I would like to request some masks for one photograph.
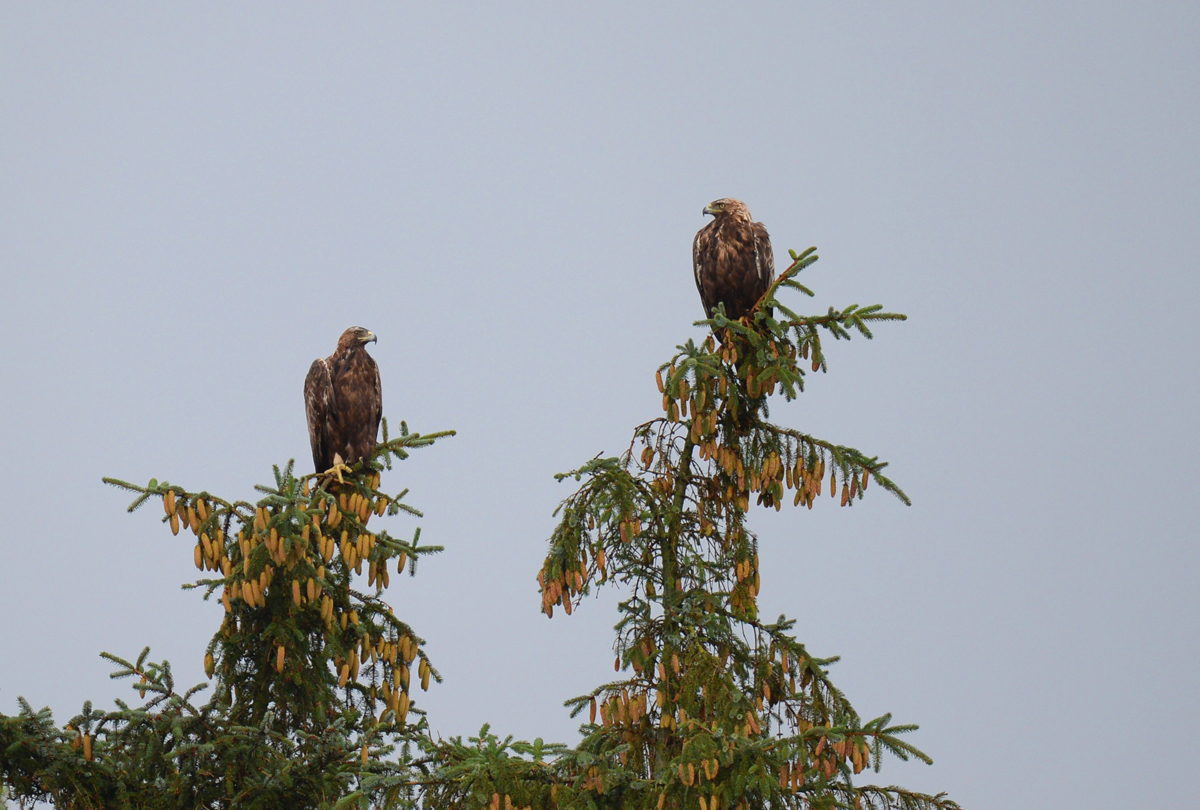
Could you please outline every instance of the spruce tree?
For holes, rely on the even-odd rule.
[[[112,478],[104,481],[137,494],[129,512],[151,501],[161,504],[169,531],[194,539],[194,563],[207,576],[190,585],[224,604],[224,618],[203,656],[213,688],[207,702],[198,702],[206,684],[179,691],[168,663],[148,662],[148,647],[134,662],[104,653],[118,668],[113,678],[133,678],[139,706],[120,701],[114,711],[97,711],[89,703],[61,729],[46,708],[37,712],[22,699],[18,716],[0,716],[0,772],[8,797],[23,802],[48,801],[61,808],[268,808],[395,807],[412,805],[417,781],[410,754],[414,742],[425,739],[426,721],[411,695],[440,678],[422,649],[423,639],[381,598],[393,575],[415,574],[418,560],[442,547],[421,544],[419,528],[407,539],[368,525],[374,516],[421,513],[404,501],[407,490],[391,496],[380,490],[382,473],[411,452],[453,432],[414,435],[402,424],[400,437],[389,438],[385,419],[382,440],[371,459],[329,475],[295,476],[292,463],[274,470],[274,486],[260,486],[257,502],[232,501],[153,479],[145,487]]]
[[[932,761],[902,737],[917,726],[893,723],[887,714],[865,722],[829,677],[831,659],[812,654],[792,633],[794,619],[763,620],[758,611],[760,554],[746,518],[752,506],[814,508],[820,498],[846,508],[875,491],[909,502],[878,458],[769,421],[768,400],[775,393],[791,401],[803,391],[806,374],[827,369],[823,341],[872,336],[872,323],[905,319],[878,306],[853,307],[802,317],[777,297],[783,291],[813,295],[796,277],[817,259],[814,247],[793,258],[747,319],[730,321],[721,307],[706,324],[714,333],[699,343],[689,339],[655,374],[664,413],[635,428],[630,445],[620,457],[595,459],[564,475],[582,484],[562,505],[538,578],[544,614],[571,613],[594,587],[612,584],[622,589],[615,645],[617,678],[567,702],[574,715],[587,714],[577,748],[500,740],[485,727],[478,738],[449,740],[434,751],[441,779],[428,784],[429,808],[613,808],[655,810],[757,810],[761,808],[893,808],[950,810],[959,806],[946,797],[860,783],[861,771],[879,767],[885,755]]]

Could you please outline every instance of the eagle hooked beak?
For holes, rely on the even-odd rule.
[[[365,345],[367,343],[377,343],[377,339],[376,335],[372,332],[368,331],[364,336],[360,337],[360,342]]]
[[[702,211],[702,215],[711,215],[715,216],[717,213],[716,209],[713,208],[712,204],[707,204]]]

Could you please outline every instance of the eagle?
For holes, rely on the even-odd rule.
[[[762,223],[754,222],[745,204],[734,198],[721,198],[707,205],[701,213],[714,216],[714,220],[698,231],[693,244],[693,259],[695,280],[707,317],[712,318],[718,304],[723,303],[726,317],[735,321],[750,312],[774,280],[775,272],[772,248],[768,233]]]
[[[304,394],[311,449],[316,470],[319,474],[339,464],[352,464],[369,456],[375,448],[382,412],[381,382],[377,364],[365,349],[366,343],[377,342],[376,335],[363,327],[351,327],[343,332],[333,354],[326,358],[314,360],[308,372],[304,386]]]

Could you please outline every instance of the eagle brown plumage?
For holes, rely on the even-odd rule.
[[[327,358],[314,360],[305,380],[304,393],[311,448],[316,472],[324,472],[339,463],[352,464],[370,455],[375,448],[382,412],[381,382],[377,364],[364,348],[367,342],[376,342],[376,336],[370,331],[361,327],[351,327],[340,336],[335,352]]]
[[[724,303],[726,317],[736,320],[747,314],[772,284],[775,274],[773,254],[768,233],[762,224],[753,221],[745,204],[738,199],[724,198],[710,203],[702,212],[715,218],[697,233],[693,245],[693,258],[695,279],[707,317],[711,318],[718,304]]]

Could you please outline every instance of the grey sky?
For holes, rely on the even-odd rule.
[[[383,479],[426,512],[422,538],[448,550],[390,589],[392,604],[421,631],[446,681],[423,700],[441,734],[473,733],[486,720],[499,732],[571,742],[577,738],[561,702],[610,677],[614,593],[587,602],[573,617],[541,617],[535,581],[556,503],[572,490],[550,476],[627,443],[632,427],[658,411],[652,373],[702,314],[690,271],[690,243],[707,201],[735,195],[770,229],[777,253],[818,245],[811,309],[879,302],[911,319],[832,350],[831,368],[797,404],[772,409],[778,420],[882,456],[916,505],[877,496],[854,508],[758,514],[766,615],[787,611],[815,655],[843,655],[834,676],[866,717],[888,711],[923,728],[913,739],[936,764],[886,767],[883,780],[950,793],[969,808],[1192,805],[1200,560],[1190,498],[1197,482],[1197,235],[1200,231],[1200,7],[1194,3],[798,4],[320,6],[4,5],[0,8],[0,483],[0,611],[0,711],[14,713],[19,693],[65,720],[90,696],[105,706],[120,693],[98,651],[170,658],[182,683],[195,683],[221,609],[178,587],[195,576],[189,547],[99,478],[162,479],[241,498],[291,456],[310,466],[300,387],[309,363],[353,323],[373,329],[389,421],[460,432]]]

